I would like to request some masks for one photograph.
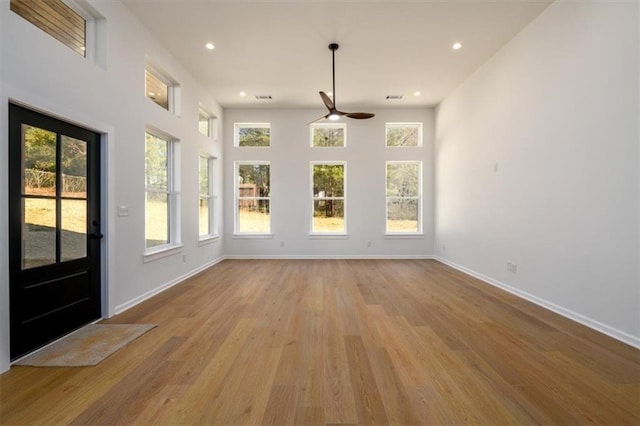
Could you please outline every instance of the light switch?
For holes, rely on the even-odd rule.
[[[119,207],[118,205],[118,216],[120,217],[124,217],[129,216],[129,211],[128,206],[124,205],[120,205]]]

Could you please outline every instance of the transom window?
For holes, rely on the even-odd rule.
[[[415,147],[422,146],[422,123],[385,123],[386,137],[386,147]]]
[[[270,123],[234,123],[234,146],[239,147],[270,147]]]
[[[86,56],[87,23],[86,19],[62,1],[58,0],[37,1],[31,0],[10,0],[10,7],[11,10],[73,50],[80,55],[84,57]]]
[[[175,245],[179,243],[178,220],[177,222],[179,199],[179,193],[177,189],[175,176],[176,170],[175,160],[177,148],[177,142],[167,137],[147,132],[145,148],[145,188],[146,192],[145,213],[145,248],[154,250],[163,246]]]
[[[346,146],[346,123],[315,123],[310,125],[311,133],[311,147],[342,147]]]
[[[345,189],[346,163],[342,162],[334,162],[330,163],[311,163],[312,187],[312,227],[311,232],[321,234],[339,234],[346,233],[346,193]]]
[[[212,137],[212,116],[208,112],[201,108],[199,110],[198,127],[200,133],[208,137]]]
[[[235,162],[236,185],[235,192],[236,205],[235,214],[235,232],[239,234],[270,234],[270,166],[269,162]]]
[[[170,103],[170,85],[165,80],[160,77],[152,70],[146,69],[145,72],[145,96],[158,105],[167,110],[170,110],[169,101]]]
[[[418,233],[422,232],[421,214],[422,192],[422,162],[418,161],[388,161],[386,165],[386,232],[391,234],[396,233]]]

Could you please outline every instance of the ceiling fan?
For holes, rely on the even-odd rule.
[[[335,52],[340,46],[336,43],[332,43],[327,46],[332,51],[333,91],[333,100],[323,91],[319,92],[324,104],[329,111],[328,114],[317,119],[312,122],[313,123],[326,119],[334,121],[339,119],[342,116],[357,119],[366,119],[374,117],[375,114],[370,113],[358,112],[349,113],[338,110],[335,103],[336,96],[335,83]]]

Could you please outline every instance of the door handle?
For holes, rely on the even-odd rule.
[[[103,234],[98,232],[99,233],[92,233],[89,235],[90,239],[95,239],[99,240],[103,238],[104,236]]]

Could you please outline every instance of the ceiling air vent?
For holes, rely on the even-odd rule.
[[[256,94],[255,99],[260,100],[271,100],[272,98],[272,96],[270,95],[257,95]]]
[[[387,95],[386,98],[388,100],[399,100],[403,99],[403,95]]]

